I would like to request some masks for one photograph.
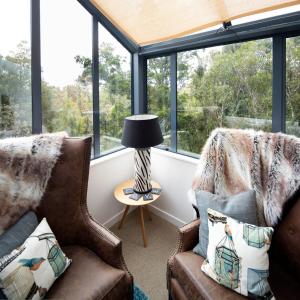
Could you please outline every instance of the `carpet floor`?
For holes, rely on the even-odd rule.
[[[148,247],[144,249],[139,220],[138,210],[135,210],[127,216],[122,228],[118,229],[118,224],[115,224],[111,229],[116,235],[122,239],[123,243],[123,254],[128,268],[134,277],[134,282],[149,296],[150,300],[168,300],[168,295],[166,285],[166,270],[167,260],[176,247],[178,234],[177,233],[177,228],[173,225],[152,213],[151,212],[152,222],[148,218],[146,213],[144,217],[145,221],[145,226],[148,239]]]

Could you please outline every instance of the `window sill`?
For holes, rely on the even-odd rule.
[[[187,156],[183,154],[176,153],[161,149],[157,148],[152,148],[152,153],[154,153],[158,155],[163,156],[169,157],[174,159],[186,162],[192,164],[197,165],[199,160],[199,159]]]
[[[189,163],[195,165],[199,164],[198,163],[199,159],[187,156],[186,155],[172,152],[163,149],[155,148],[151,148],[151,150],[153,154],[171,158]],[[97,165],[111,160],[131,153],[133,154],[134,150],[135,149],[129,148],[124,148],[126,149],[121,149],[117,151],[95,159],[91,160],[90,165],[91,168]]]
[[[121,149],[119,150],[98,158],[94,159],[90,161],[90,166],[91,168],[99,164],[106,162],[124,155],[126,155],[130,153],[133,153],[134,150],[130,148],[124,148],[126,149]]]

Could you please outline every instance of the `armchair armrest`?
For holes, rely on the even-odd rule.
[[[124,270],[131,279],[132,277],[125,263],[122,252],[122,241],[117,237],[113,233],[93,219],[91,216],[89,216],[84,218],[83,222],[81,224],[79,231],[77,235],[77,242],[82,245],[88,248],[98,255],[105,262],[113,267]]]
[[[199,239],[199,227],[201,222],[199,218],[179,228],[179,234],[178,243],[176,248],[173,254],[169,257],[167,267],[167,288],[169,289],[170,285],[170,281],[172,276],[172,271],[174,263],[174,258],[176,254],[187,251],[192,250],[194,246],[198,243]]]
[[[192,204],[192,206],[194,209],[196,213],[196,217],[199,218],[200,218],[200,215],[198,207],[194,204]]]
[[[184,252],[187,251],[192,250],[194,246],[198,243],[199,239],[199,227],[201,222],[199,218],[179,228],[179,238],[177,248],[175,252],[176,253]]]

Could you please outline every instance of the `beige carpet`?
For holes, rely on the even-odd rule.
[[[135,283],[148,295],[151,300],[168,300],[168,295],[166,287],[166,271],[167,259],[176,247],[177,241],[177,228],[173,225],[157,216],[152,213],[151,212],[152,220],[151,222],[145,214],[145,226],[148,239],[148,247],[144,249],[139,220],[138,209],[128,215],[121,230],[117,229],[117,224],[110,229],[123,240],[123,254],[127,265],[131,273],[133,274]]]

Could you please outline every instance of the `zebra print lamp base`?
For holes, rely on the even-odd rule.
[[[151,150],[150,148],[147,148],[143,149],[137,149],[135,150],[134,159],[135,165],[134,184],[133,188],[134,192],[138,193],[143,194],[151,192],[152,188],[151,183],[151,161],[150,163],[151,155]]]

